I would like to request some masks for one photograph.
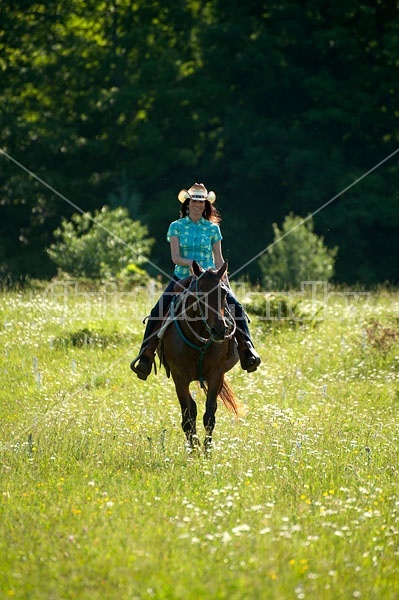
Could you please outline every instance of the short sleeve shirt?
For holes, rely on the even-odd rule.
[[[170,242],[170,238],[174,236],[179,237],[180,253],[183,258],[188,258],[196,261],[203,269],[215,268],[212,246],[223,238],[218,225],[203,218],[196,222],[192,221],[190,217],[186,216],[175,221],[170,224],[167,234],[167,241]],[[174,271],[174,275],[180,279],[190,275],[190,270],[188,266],[176,265]]]

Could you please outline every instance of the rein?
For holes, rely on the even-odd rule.
[[[197,333],[189,323],[187,319],[185,320],[186,324],[191,332],[199,341],[203,345],[198,345],[187,338],[182,329],[175,312],[175,303],[179,306],[181,305],[191,291],[192,282],[184,295],[184,300],[181,296],[176,303],[176,297],[173,297],[170,308],[170,319],[173,320],[179,334],[184,343],[199,352],[198,367],[198,377],[201,388],[205,388],[204,379],[202,373],[205,354],[207,350],[215,341],[211,333],[211,329],[204,313],[202,306],[202,302],[199,298],[199,281],[203,275],[202,274],[195,279],[195,302],[197,303],[202,321],[206,329],[209,334],[209,338],[204,338]],[[226,335],[223,341],[231,339],[235,333],[236,329],[236,324],[226,304],[225,311],[227,314],[227,320],[230,321],[231,330],[227,336]]]
[[[211,337],[208,341],[204,346],[200,346],[193,343],[185,336],[179,324],[177,319],[175,319],[174,323],[179,334],[182,340],[188,345],[199,352],[198,367],[198,375],[201,388],[205,387],[204,383],[204,379],[202,373],[204,358],[206,351],[211,344],[213,344],[213,340]]]

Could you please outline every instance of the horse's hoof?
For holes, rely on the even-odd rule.
[[[188,455],[191,455],[193,452],[193,448],[192,444],[188,441],[186,441],[185,444],[185,449]]]
[[[214,448],[212,439],[210,436],[206,436],[204,440],[204,451],[206,456],[210,456],[211,453],[213,449]]]
[[[192,438],[192,444],[194,448],[200,448],[201,444],[198,436],[197,435],[193,435]]]

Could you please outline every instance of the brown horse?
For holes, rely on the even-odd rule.
[[[221,398],[227,408],[237,415],[238,411],[236,400],[232,390],[224,379],[224,374],[238,362],[238,356],[234,339],[235,323],[228,309],[226,302],[227,289],[222,280],[227,268],[227,262],[218,270],[203,270],[194,260],[193,267],[194,276],[187,281],[187,289],[173,302],[168,325],[161,336],[159,355],[169,377],[171,372],[182,413],[182,427],[187,439],[187,445],[190,450],[200,445],[196,430],[197,406],[189,390],[190,382],[199,381],[206,394],[206,405],[203,420],[206,434],[204,444],[206,451],[211,447],[217,406],[217,396]]]

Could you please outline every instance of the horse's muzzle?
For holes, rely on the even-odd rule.
[[[223,342],[226,338],[226,328],[222,323],[220,327],[211,327],[210,329],[210,333],[211,337],[214,342]]]

